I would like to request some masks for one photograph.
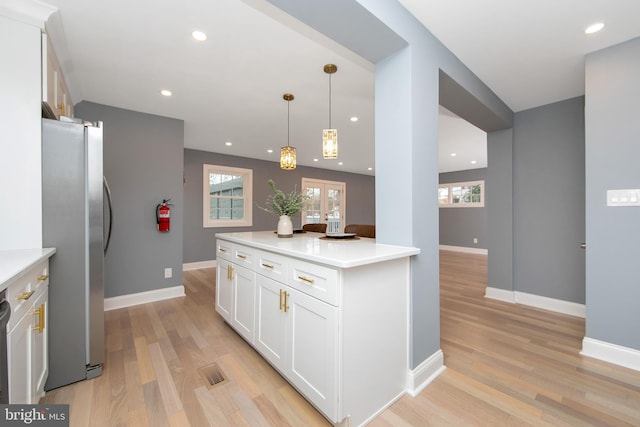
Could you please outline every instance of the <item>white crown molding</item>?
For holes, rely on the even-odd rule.
[[[108,311],[131,306],[153,302],[168,299],[185,296],[184,286],[182,285],[172,287],[137,293],[108,298],[105,298],[104,303],[104,310]]]
[[[57,11],[58,9],[45,3],[35,0],[2,0],[0,4],[0,14],[27,24],[37,26],[43,31],[45,27],[45,23],[53,13]]]
[[[630,348],[601,341],[586,337],[584,337],[582,350],[579,354],[601,360],[618,365],[639,371],[640,371],[640,350]]]

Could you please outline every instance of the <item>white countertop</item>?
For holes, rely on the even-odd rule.
[[[6,289],[12,281],[19,278],[34,265],[44,259],[48,258],[55,253],[55,248],[39,248],[35,249],[7,250],[0,250],[0,292]]]
[[[420,248],[389,245],[376,243],[375,239],[366,238],[352,239],[319,239],[325,234],[308,232],[294,234],[293,238],[280,238],[272,231],[256,232],[217,233],[215,238],[250,246],[284,255],[341,268],[349,268],[420,254]]]

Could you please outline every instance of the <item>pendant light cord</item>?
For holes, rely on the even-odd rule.
[[[289,108],[290,106],[290,102],[291,101],[287,100],[287,111],[288,109],[287,115],[288,119],[287,120],[287,145],[289,148],[290,132],[290,112]]]
[[[329,74],[329,129],[332,129],[331,124],[331,88],[332,90],[331,83],[331,74]]]

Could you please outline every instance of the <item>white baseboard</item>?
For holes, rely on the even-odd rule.
[[[104,310],[107,311],[152,302],[179,297],[185,296],[184,286],[182,285],[172,287],[137,293],[108,298],[105,298],[104,303]]]
[[[443,250],[468,253],[477,254],[488,255],[488,249],[479,248],[465,247],[455,246],[443,245],[439,245],[439,250]]]
[[[511,303],[515,303],[515,292],[498,288],[487,287],[485,291],[485,298],[488,298],[502,301]]]
[[[640,350],[630,348],[601,341],[586,337],[584,337],[583,340],[581,355],[590,357],[639,371],[640,371]]]
[[[444,358],[442,350],[439,350],[432,355],[413,370],[409,371],[407,385],[408,383],[408,392],[412,397],[416,397],[419,393],[442,373],[446,368],[444,365]]]
[[[183,266],[183,271],[187,271],[208,268],[215,268],[217,264],[216,260],[209,260],[207,261],[196,262],[188,263],[184,263]]]
[[[586,314],[586,309],[585,305],[567,301],[516,291],[511,291],[495,288],[487,287],[485,293],[485,297],[512,303],[516,303],[578,317],[585,318]]]

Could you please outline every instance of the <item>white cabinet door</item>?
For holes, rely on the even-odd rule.
[[[337,420],[338,372],[338,360],[339,356],[338,339],[338,308],[291,288],[287,288],[288,296],[287,322],[288,334],[287,352],[288,358],[286,374],[290,381],[315,405],[331,419]]]
[[[233,299],[233,286],[232,279],[233,267],[231,263],[218,257],[217,261],[216,276],[216,296],[215,307],[217,312],[229,323],[231,323],[231,314]]]
[[[32,317],[31,340],[31,403],[36,404],[45,393],[44,388],[48,373],[48,320],[47,316],[48,310],[48,287],[40,295],[34,303],[33,310],[29,313]]]
[[[26,314],[22,318],[7,335],[8,347],[9,395],[9,403],[16,404],[29,404],[31,397],[31,338],[32,316]]]
[[[284,296],[285,288],[282,284],[261,275],[257,275],[256,280],[257,288],[257,322],[255,346],[260,353],[280,371],[284,373],[286,358],[286,314],[283,309]]]
[[[233,298],[232,325],[237,331],[241,335],[250,343],[254,345],[255,339],[255,300],[256,276],[255,272],[243,267],[238,266],[234,264],[231,275],[233,284]]]

